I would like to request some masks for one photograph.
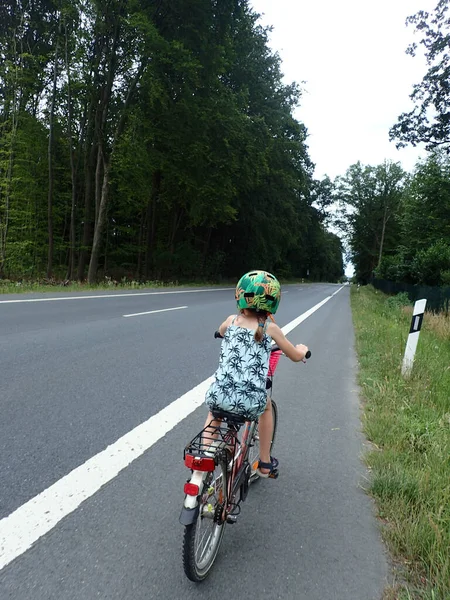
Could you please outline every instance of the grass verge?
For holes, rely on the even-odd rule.
[[[131,280],[124,278],[119,281],[107,277],[101,282],[94,284],[88,284],[87,282],[69,281],[47,280],[20,280],[16,281],[5,279],[0,279],[0,294],[35,293],[62,292],[68,292],[72,291],[77,292],[101,290],[112,290],[116,289],[125,290],[169,287],[235,287],[236,281],[232,280],[217,282],[208,281],[208,280],[194,282],[176,281],[162,281],[152,280],[143,282]],[[309,282],[293,280],[282,281],[281,284],[302,284],[307,285]]]
[[[407,381],[401,375],[401,365],[411,319],[411,309],[404,309],[401,304],[368,286],[363,288],[353,287],[351,296],[357,348],[360,363],[359,380],[364,396],[364,426],[366,435],[373,444],[373,450],[365,456],[372,475],[368,490],[376,500],[380,518],[383,523],[383,535],[396,563],[401,565],[401,577],[404,581],[387,592],[387,597],[395,599],[450,600],[450,343],[448,317],[425,315],[412,375]]]
[[[0,294],[35,293],[62,292],[77,292],[103,290],[123,290],[164,288],[177,287],[202,287],[206,286],[211,287],[227,287],[232,284],[226,283],[197,282],[159,281],[149,281],[141,282],[123,279],[120,281],[116,281],[108,278],[96,284],[89,284],[85,282],[69,281],[65,282],[59,281],[45,280],[31,281],[22,280],[18,281],[0,280]]]

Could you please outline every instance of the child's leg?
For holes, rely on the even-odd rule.
[[[214,419],[214,418],[211,412],[208,412],[207,419],[206,419],[204,427],[205,429],[211,427],[210,431],[213,432],[212,428],[220,426],[221,422],[220,420]]]
[[[258,428],[259,434],[260,458],[261,462],[267,463],[271,463],[270,450],[273,432],[273,423],[272,408],[270,398],[268,398],[267,404],[264,413],[260,416]],[[268,473],[270,469],[260,469],[262,473]]]
[[[221,421],[214,419],[213,415],[209,411],[205,422],[204,429],[203,445],[207,447],[211,445],[212,441],[217,437],[217,433],[216,428],[221,426]]]

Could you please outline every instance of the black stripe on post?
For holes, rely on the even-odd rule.
[[[411,325],[409,333],[414,333],[420,331],[423,319],[424,313],[420,313],[422,314],[413,315],[411,323]]]

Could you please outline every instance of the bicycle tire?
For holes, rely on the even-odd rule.
[[[250,478],[250,482],[253,482],[260,478],[259,476],[253,468],[254,463],[259,459],[259,448],[258,427],[255,428],[252,438],[251,446],[248,453],[249,462],[252,467],[252,472]],[[272,454],[273,448],[275,441],[277,428],[278,418],[278,409],[275,401],[271,399],[272,408],[273,426],[273,431],[271,444],[270,451],[271,456]]]
[[[199,515],[196,521],[192,524],[186,526],[183,539],[183,565],[186,576],[193,582],[202,582],[209,574],[217,556],[222,540],[225,528],[226,521],[219,523],[219,518],[220,506],[225,507],[227,503],[227,464],[225,459],[221,459],[214,472],[219,471],[218,475],[210,481],[205,480],[201,495]],[[198,554],[198,549],[196,546],[197,539],[201,534],[202,523],[207,520],[211,521],[212,535],[212,541],[208,550],[207,558],[202,561]],[[210,499],[212,494],[209,492],[214,482],[216,504],[214,507],[214,519],[207,513],[209,517],[203,517],[203,510],[206,505],[205,497],[208,493],[206,500]],[[216,482],[221,475],[220,490],[216,486]]]

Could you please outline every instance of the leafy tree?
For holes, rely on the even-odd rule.
[[[450,239],[450,161],[445,152],[431,154],[425,162],[419,163],[405,195],[404,209],[401,221],[402,225],[402,241],[404,245],[413,249],[425,249],[440,239]]]
[[[0,7],[0,100],[0,275],[4,272],[7,259],[8,238],[13,231],[10,226],[11,222],[11,214],[17,201],[15,196],[16,184],[15,167],[19,149],[19,140],[22,123],[33,127],[32,121],[37,118],[43,93],[47,82],[46,68],[51,58],[51,33],[55,10],[55,4],[50,0],[14,0]]]
[[[428,150],[441,146],[448,147],[450,140],[450,58],[448,51],[450,43],[450,19],[448,15],[449,5],[449,0],[440,0],[432,14],[421,11],[407,18],[407,24],[414,25],[416,29],[422,36],[420,44],[424,49],[425,55],[429,69],[420,83],[414,85],[411,98],[416,105],[412,111],[401,114],[396,125],[391,128],[390,135],[391,140],[398,140],[397,147],[403,147],[409,144],[416,146],[423,142]],[[418,46],[415,42],[409,46],[407,53],[412,56],[416,55]]]
[[[388,279],[433,285],[443,283],[445,277],[444,273],[449,270],[448,261],[447,242],[450,238],[450,161],[445,151],[431,153],[426,161],[418,164],[414,173],[404,191],[402,207],[397,216],[397,221],[400,227],[397,239],[397,246],[395,254],[384,260],[378,270],[379,275]]]
[[[417,282],[427,284],[433,286],[449,283],[450,279],[450,243],[446,240],[442,239],[437,241],[427,249],[423,249],[418,251],[415,256],[412,265],[412,271]]]
[[[400,207],[406,174],[398,163],[386,161],[378,166],[364,166],[359,162],[349,168],[344,176],[337,178],[335,183],[336,193],[336,198],[341,207],[341,226],[346,228],[352,261],[355,266],[355,276],[364,281],[368,281],[373,275],[374,270],[381,265],[383,255],[391,253],[395,248],[399,227],[395,217]]]

